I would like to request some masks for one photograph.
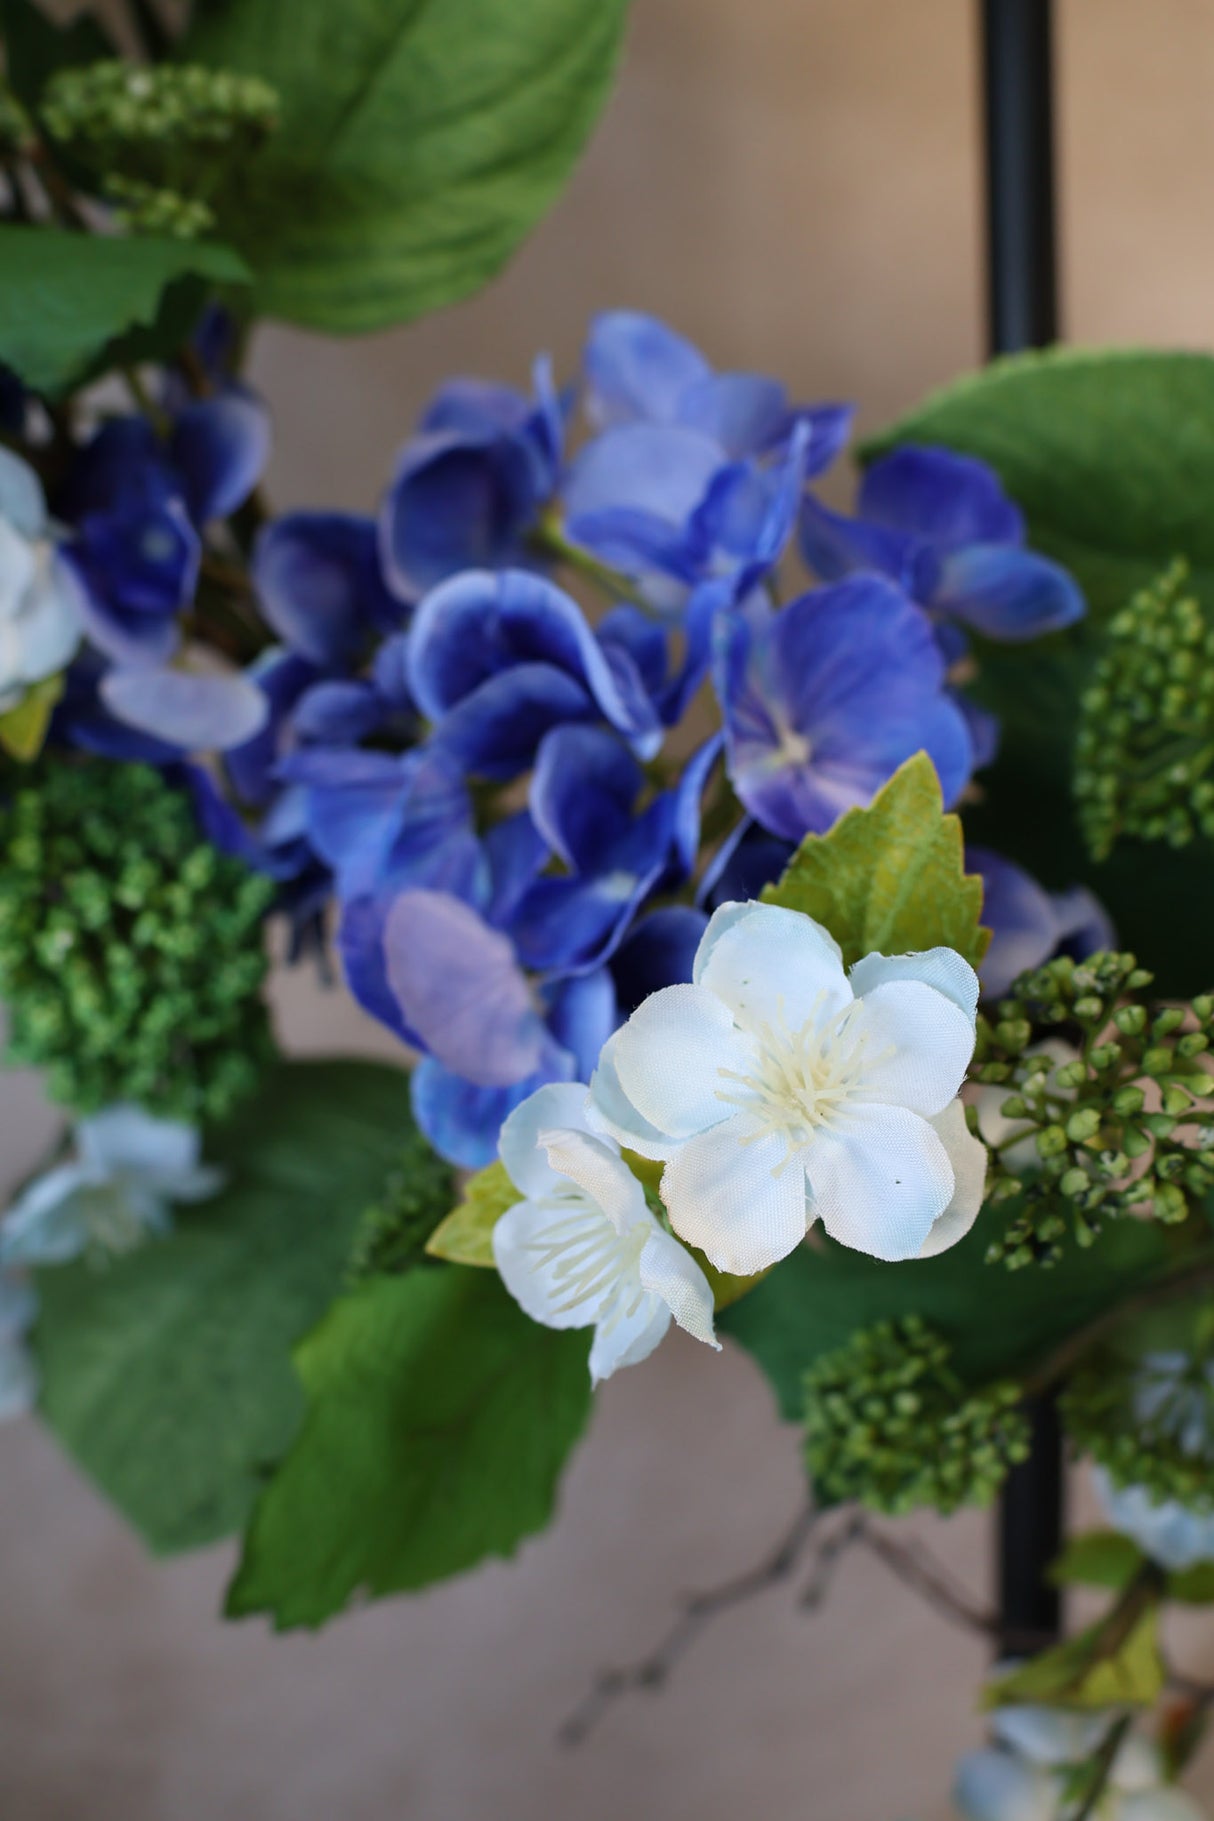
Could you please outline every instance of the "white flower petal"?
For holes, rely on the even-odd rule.
[[[804,914],[776,906],[753,902],[721,906],[714,914],[697,950],[692,979],[726,1004],[738,1022],[748,1029],[764,1024],[781,1025],[790,1030],[798,1029],[815,1011],[825,1017],[849,1004],[853,995],[842,966],[841,952],[829,933]]]
[[[879,985],[858,1001],[846,1024],[849,1041],[865,1044],[860,1091],[864,1101],[904,1107],[929,1118],[941,1112],[960,1091],[975,1044],[975,1024],[948,997],[919,982],[905,981]]]
[[[10,1271],[0,1271],[0,1343],[13,1340],[22,1335],[34,1322],[38,1307],[37,1296],[24,1274]]]
[[[1174,1786],[1167,1786],[1123,1796],[1117,1808],[1117,1821],[1206,1821],[1206,1813],[1185,1791]]]
[[[592,1380],[597,1385],[619,1368],[638,1363],[650,1355],[667,1333],[672,1318],[669,1308],[657,1297],[644,1296],[634,1313],[597,1329],[591,1349],[589,1363]]]
[[[22,458],[0,446],[0,519],[6,520],[24,538],[33,539],[45,534],[47,516],[45,496],[41,484],[34,470]]]
[[[745,1045],[728,1008],[705,988],[684,984],[663,988],[643,1001],[618,1034],[613,1046],[616,1077],[626,1098],[646,1122],[672,1138],[683,1139],[720,1123],[731,1111],[721,1096],[727,1085],[720,1073],[721,1067],[737,1068],[745,1059]]]
[[[964,1105],[958,1097],[929,1122],[944,1146],[954,1173],[954,1191],[952,1199],[942,1214],[937,1217],[918,1255],[922,1258],[935,1256],[952,1247],[970,1231],[982,1205],[985,1190],[988,1156],[985,1146],[967,1128]]]
[[[619,1155],[611,1140],[576,1130],[542,1130],[539,1140],[557,1177],[575,1183],[601,1211],[620,1235],[624,1234],[639,1223],[655,1224],[646,1204],[642,1186]]]
[[[1080,1762],[1098,1747],[1107,1734],[1110,1722],[1116,1715],[1105,1708],[1092,1713],[1029,1703],[996,1707],[989,1716],[990,1729],[996,1739],[1033,1763],[1046,1768],[1054,1768]],[[996,1674],[1009,1673],[1020,1664],[1008,1662],[997,1666]]]
[[[1161,1754],[1152,1741],[1137,1733],[1129,1733],[1123,1740],[1118,1750],[1112,1766],[1109,1779],[1111,1787],[1124,1794],[1129,1794],[1156,1789],[1164,1780]],[[1117,1715],[1111,1714],[1105,1719],[1105,1733],[1109,1723]]]
[[[136,1105],[119,1103],[78,1122],[74,1134],[81,1161],[110,1175],[120,1170],[164,1183],[191,1174],[197,1164],[201,1138],[198,1129],[184,1122],[154,1117]]]
[[[1048,1773],[1006,1752],[993,1748],[966,1754],[958,1764],[953,1787],[953,1800],[966,1821],[1056,1821],[1057,1782]]]
[[[677,1324],[694,1337],[719,1350],[721,1345],[714,1336],[714,1296],[707,1277],[683,1245],[655,1223],[654,1231],[641,1254],[639,1264],[640,1280],[645,1289],[660,1297],[670,1310]]]
[[[20,620],[30,588],[34,584],[37,572],[36,547],[0,515],[0,620],[16,625]]]
[[[21,680],[30,683],[50,677],[67,666],[80,643],[83,632],[83,616],[79,586],[65,563],[47,548],[43,572],[25,598],[20,618],[21,662]]]
[[[523,1197],[540,1198],[562,1187],[562,1179],[551,1166],[540,1142],[540,1132],[556,1128],[587,1131],[587,1089],[582,1083],[554,1083],[542,1086],[524,1100],[511,1112],[502,1126],[499,1138],[499,1156],[512,1182]]]
[[[603,1046],[590,1083],[587,1117],[590,1129],[603,1131],[613,1136],[625,1147],[648,1159],[660,1160],[669,1156],[678,1143],[642,1117],[628,1099],[620,1083],[616,1066],[616,1049],[623,1032],[623,1026]]]
[[[1161,1566],[1172,1572],[1180,1572],[1200,1562],[1214,1560],[1214,1513],[1191,1510],[1175,1499],[1155,1503],[1146,1488],[1139,1485],[1117,1490],[1104,1468],[1094,1467],[1092,1473],[1093,1483],[1110,1524],[1132,1538],[1146,1554]]]
[[[739,1276],[753,1275],[788,1255],[804,1237],[808,1222],[804,1172],[795,1158],[789,1161],[784,1142],[775,1134],[747,1144],[755,1128],[739,1113],[726,1123],[685,1142],[667,1164],[660,1188],[676,1234],[700,1249],[717,1269]]]
[[[80,1195],[107,1179],[102,1172],[72,1161],[50,1169],[29,1183],[0,1220],[0,1269],[8,1266],[64,1263],[79,1255],[87,1243],[87,1228],[80,1209]]]
[[[929,1122],[902,1107],[858,1104],[848,1108],[846,1117],[833,1127],[819,1129],[805,1154],[805,1166],[810,1185],[812,1210],[835,1240],[886,1261],[912,1258],[918,1254],[932,1226],[954,1197],[954,1173],[944,1146]]]
[[[532,1319],[546,1326],[559,1329],[585,1327],[594,1323],[604,1302],[613,1292],[614,1284],[609,1284],[596,1295],[571,1306],[569,1281],[558,1275],[561,1256],[549,1257],[545,1249],[559,1223],[561,1238],[568,1238],[567,1251],[575,1245],[589,1249],[607,1236],[615,1237],[600,1211],[584,1203],[559,1203],[524,1200],[505,1212],[494,1225],[492,1239],[495,1262],[506,1289]]]
[[[895,956],[872,953],[853,965],[848,975],[855,995],[859,998],[881,985],[896,981],[917,980],[945,994],[973,1021],[976,1017],[979,983],[977,972],[955,951],[946,947],[937,947],[930,950]]]

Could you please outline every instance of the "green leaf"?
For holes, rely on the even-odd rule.
[[[866,460],[906,441],[945,445],[990,462],[1026,514],[1030,543],[1070,568],[1088,596],[1090,617],[1077,628],[1020,646],[976,642],[981,671],[974,695],[1002,719],[1000,757],[982,773],[984,803],[965,819],[968,833],[1010,854],[1054,888],[1087,881],[1112,912],[1120,943],[1145,958],[1166,994],[1189,994],[1211,983],[1207,909],[1214,886],[1214,847],[1204,841],[1182,850],[1126,843],[1099,866],[1086,858],[1069,792],[1079,701],[1107,620],[1178,555],[1191,561],[1195,592],[1208,611],[1214,610],[1214,522],[1207,505],[1214,489],[1214,358],[1200,353],[1057,350],[1003,360],[934,396],[861,451]]]
[[[498,1219],[520,1200],[520,1194],[499,1159],[473,1175],[466,1183],[461,1201],[431,1234],[425,1249],[430,1255],[460,1265],[495,1268],[492,1240],[492,1231]]]
[[[22,763],[29,763],[38,757],[44,744],[54,708],[63,693],[64,679],[62,673],[39,681],[28,688],[20,702],[0,715],[0,746],[12,757]]]
[[[55,394],[103,367],[116,339],[135,331],[143,339],[120,350],[123,358],[170,351],[180,336],[180,285],[193,280],[196,313],[206,283],[223,285],[247,283],[250,273],[238,255],[226,246],[169,239],[100,237],[41,227],[0,225],[0,359],[35,390]],[[170,305],[167,329],[162,313]]]
[[[1050,1580],[1057,1585],[1079,1585],[1106,1588],[1121,1591],[1141,1569],[1145,1560],[1143,1553],[1129,1537],[1115,1531],[1097,1530],[1072,1537],[1050,1569]]]
[[[363,1212],[409,1147],[423,1145],[410,1123],[407,1078],[400,1071],[364,1062],[284,1064],[242,1116],[207,1142],[206,1157],[228,1170],[228,1188],[207,1205],[177,1211],[174,1233],[98,1271],[80,1263],[39,1273],[41,1312],[35,1340],[43,1379],[41,1412],[66,1448],[158,1552],[174,1552],[226,1536],[243,1524],[266,1464],[280,1456],[296,1430],[303,1404],[288,1350],[340,1290],[351,1237]]]
[[[917,1313],[954,1347],[951,1363],[965,1384],[976,1387],[1030,1367],[1054,1346],[1120,1300],[1140,1290],[1169,1255],[1160,1229],[1137,1221],[1111,1222],[1086,1251],[1069,1244],[1058,1264],[1047,1270],[1010,1271],[983,1262],[992,1234],[1006,1222],[1007,1207],[984,1211],[965,1240],[934,1259],[886,1263],[828,1241],[798,1249],[746,1298],[722,1315],[718,1327],[749,1350],[771,1381],[783,1416],[795,1422],[803,1415],[804,1372],[821,1355],[843,1346],[859,1328]]]
[[[1166,1597],[1183,1604],[1204,1605],[1214,1604],[1214,1562],[1202,1561],[1187,1569],[1169,1574],[1167,1582]]]
[[[374,1596],[412,1590],[465,1570],[489,1555],[506,1556],[551,1518],[560,1471],[587,1418],[591,1400],[587,1334],[545,1329],[521,1313],[494,1274],[447,1267],[368,1282],[336,1303],[295,1353],[310,1405],[303,1431],[256,1507],[226,1609],[231,1617],[265,1610],[280,1628],[321,1625],[361,1589]]]
[[[0,0],[0,38],[4,46],[6,78],[13,92],[29,111],[35,112],[47,80],[61,68],[88,63],[113,55],[115,48],[92,13],[80,13],[68,24],[56,25],[34,0]]]
[[[779,882],[763,889],[763,901],[805,912],[828,929],[841,946],[847,966],[873,951],[894,955],[941,945],[951,947],[976,966],[990,938],[980,925],[982,879],[964,875],[962,830],[957,816],[944,814],[939,780],[928,755],[920,752],[904,763],[866,809],[850,809],[825,836],[807,835]]]
[[[182,48],[182,57],[259,75],[274,86],[283,102],[280,127],[218,205],[218,218],[257,270],[259,310],[316,329],[343,333],[387,327],[453,301],[482,285],[498,270],[561,189],[608,91],[622,35],[628,0],[309,0],[245,0],[206,9]]]
[[[1147,1608],[1113,1651],[1106,1650],[1107,1621],[1102,1621],[1036,1657],[1022,1667],[986,1686],[982,1704],[988,1708],[1007,1704],[1040,1703],[1081,1710],[1130,1705],[1150,1706],[1163,1691],[1166,1675],[1158,1644],[1158,1614],[1153,1608]]]

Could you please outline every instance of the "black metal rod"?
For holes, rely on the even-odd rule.
[[[991,356],[1049,344],[1058,334],[1051,0],[981,0],[986,181],[988,338]],[[1032,1438],[1030,1457],[1010,1474],[1001,1501],[998,1526],[998,1597],[1002,1654],[1023,1654],[1054,1640],[1061,1628],[1061,1596],[1047,1579],[1047,1569],[1061,1548],[1064,1523],[1064,1472],[1063,1441],[1055,1401],[1043,1397],[1029,1407]]]
[[[1051,0],[982,0],[982,26],[984,90],[989,350],[994,355],[1046,345],[1058,336]]]

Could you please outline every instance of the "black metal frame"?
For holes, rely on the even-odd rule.
[[[1051,0],[981,0],[986,196],[988,345],[992,356],[1043,346],[1058,337]],[[1032,1443],[1030,1457],[1010,1474],[1001,1501],[998,1531],[998,1601],[1001,1653],[1018,1655],[1053,1641],[1061,1630],[1061,1598],[1045,1574],[1061,1546],[1064,1520],[1063,1445],[1056,1403],[1044,1397],[1031,1405]]]

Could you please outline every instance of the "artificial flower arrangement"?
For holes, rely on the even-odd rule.
[[[675,1323],[708,1347],[743,1346],[770,1380],[813,1497],[799,1538],[852,1536],[897,1562],[896,1530],[872,1517],[990,1502],[1029,1447],[1025,1400],[1056,1395],[1074,1451],[1095,1461],[1108,1527],[1069,1539],[1055,1576],[1105,1590],[1098,1619],[991,1676],[992,1744],[960,1765],[954,1796],[971,1821],[1188,1821],[1199,1812],[1177,1786],[1214,1697],[1160,1642],[1169,1605],[1214,1603],[1214,1097],[1208,920],[1214,764],[1207,499],[1214,484],[1214,361],[1203,355],[1047,353],[966,378],[860,449],[854,511],[828,509],[817,483],[846,457],[852,411],[794,402],[774,378],[715,368],[687,338],[640,311],[608,310],[591,323],[578,373],[444,382],[405,442],[376,511],[273,513],[262,487],[271,427],[241,368],[256,314],[341,330],[402,319],[479,283],[528,226],[578,147],[610,69],[622,8],[527,0],[506,24],[467,0],[422,12],[384,78],[410,133],[361,102],[341,160],[317,177],[312,138],[362,88],[324,36],[318,4],[204,7],[182,45],[141,5],[145,61],[118,62],[89,20],[57,32],[28,1],[7,7],[0,260],[0,980],[12,1059],[40,1067],[70,1129],[0,1220],[0,1413],[32,1406],[158,1552],[245,1534],[227,1611],[299,1627],[509,1554],[548,1521],[599,1381],[645,1361]],[[263,1000],[269,938],[295,967],[318,967],[399,1039],[401,1067],[281,1059]],[[550,110],[542,159],[509,98],[567,40],[580,56],[528,106]],[[508,183],[438,124],[477,94]],[[500,34],[495,91],[467,49],[471,21]],[[445,232],[446,193],[461,199],[463,234]]]

